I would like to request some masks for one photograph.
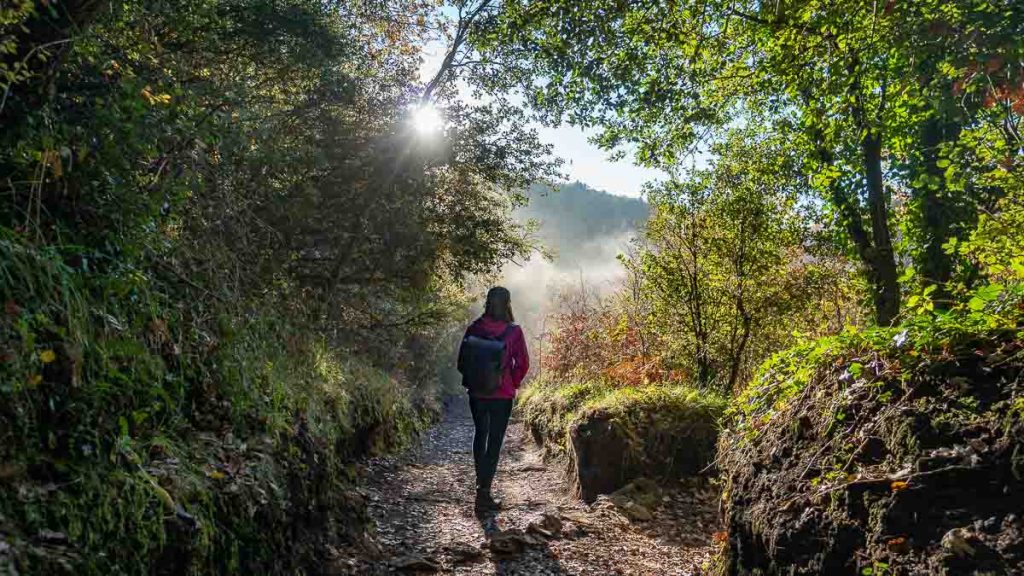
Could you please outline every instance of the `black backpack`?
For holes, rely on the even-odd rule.
[[[459,354],[459,369],[463,376],[463,384],[473,396],[490,396],[499,388],[506,356],[506,339],[517,325],[510,323],[501,335],[496,338],[489,338],[472,335],[467,335],[462,342]]]

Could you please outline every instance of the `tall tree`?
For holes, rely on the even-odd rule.
[[[1015,171],[1014,160],[1024,149],[1019,127],[1024,113],[1024,47],[1019,40],[1024,31],[1024,6],[1014,2],[927,1],[908,3],[888,2],[885,11],[901,22],[892,40],[897,50],[906,59],[907,79],[903,92],[905,114],[894,119],[901,136],[892,150],[893,164],[909,192],[910,217],[904,225],[921,284],[936,286],[936,303],[940,308],[950,304],[947,286],[966,262],[958,262],[954,252],[944,248],[951,240],[965,240],[977,222],[979,214],[990,210],[1007,191],[1006,186],[993,186],[986,175],[1004,167]],[[969,266],[961,280],[969,280],[973,272]]]
[[[754,110],[769,114],[780,127],[798,136],[793,143],[804,148],[807,173],[832,206],[869,278],[877,323],[891,324],[900,310],[900,296],[890,197],[895,188],[905,186],[893,169],[893,151],[904,149],[910,124],[922,139],[936,136],[906,121],[920,102],[907,97],[921,81],[912,69],[919,63],[914,46],[924,38],[928,13],[902,7],[903,3],[859,0],[795,2],[713,1],[636,4],[605,0],[583,4],[561,0],[504,2],[502,11],[475,40],[484,55],[480,85],[501,90],[519,86],[545,119],[601,127],[600,144],[611,147],[633,142],[640,162],[669,167]],[[1019,27],[1019,8],[1008,2],[989,11],[1008,29]],[[941,222],[929,227],[941,237]]]

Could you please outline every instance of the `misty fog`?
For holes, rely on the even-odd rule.
[[[528,262],[506,264],[499,281],[510,290],[517,322],[523,326],[530,344],[536,347],[544,327],[543,318],[555,309],[558,294],[567,289],[578,289],[582,284],[587,290],[600,294],[613,290],[624,272],[617,256],[625,251],[629,243],[648,216],[648,207],[643,200],[613,195],[590,188],[581,183],[563,184],[557,192],[543,186],[534,186],[529,190],[530,204],[516,212],[516,217],[523,222],[534,220],[539,223],[538,237],[553,257],[549,260],[536,253]]]

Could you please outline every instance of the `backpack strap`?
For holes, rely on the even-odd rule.
[[[506,328],[501,335],[500,339],[503,343],[507,338],[517,326],[517,325],[513,323],[509,323]]]

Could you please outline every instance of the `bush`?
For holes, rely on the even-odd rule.
[[[0,554],[0,571],[15,569],[23,574],[265,573],[289,573],[316,562],[317,543],[326,538],[342,538],[361,529],[362,511],[347,484],[353,457],[405,444],[425,422],[424,402],[407,384],[301,331],[271,310],[196,318],[203,308],[195,305],[185,313],[160,284],[139,271],[109,270],[99,274],[66,264],[74,258],[55,248],[34,249],[7,231],[0,240],[0,295],[4,304],[0,325],[0,536],[11,548]]]

